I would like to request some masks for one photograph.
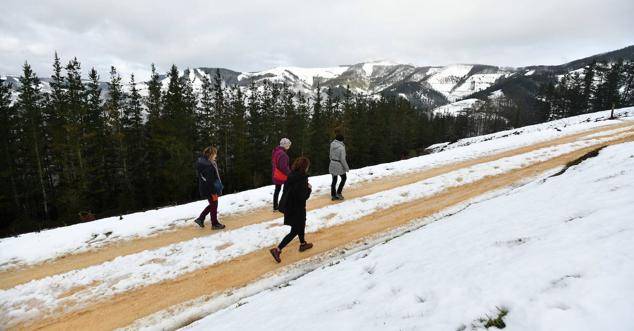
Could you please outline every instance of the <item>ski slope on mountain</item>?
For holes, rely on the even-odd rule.
[[[274,263],[266,251],[289,230],[281,225],[281,217],[265,209],[271,202],[272,186],[225,196],[221,200],[221,219],[235,219],[237,226],[228,220],[226,231],[214,232],[196,228],[191,221],[205,204],[200,202],[108,219],[0,240],[0,312],[1,328],[38,328],[71,329],[77,328],[108,329],[130,325],[132,329],[143,327],[172,329],[234,304],[240,305],[251,296],[362,250],[439,220],[445,224],[447,217],[472,203],[512,192],[516,186],[545,178],[564,165],[597,148],[634,141],[634,108],[616,111],[617,119],[609,120],[607,111],[463,140],[445,146],[442,152],[401,161],[354,170],[350,174],[348,200],[333,204],[324,197],[329,189],[329,176],[310,177],[315,192],[309,204],[307,238],[317,244],[313,250],[299,254],[292,245],[284,252],[282,268]],[[75,256],[96,254],[147,239],[181,232],[198,234],[156,246],[132,251],[109,258],[18,281],[9,281],[10,275],[24,270],[26,277],[31,271],[72,261]],[[496,306],[486,306],[473,314],[493,313]],[[250,218],[250,222],[239,222],[241,217]],[[504,203],[501,209],[509,212]],[[437,274],[424,274],[433,278]]]

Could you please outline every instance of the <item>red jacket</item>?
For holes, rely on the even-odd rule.
[[[272,154],[272,161],[271,159],[272,167],[272,179],[273,183],[277,185],[281,185],[285,183],[285,181],[276,180],[274,177],[275,170],[276,168],[280,171],[287,176],[291,173],[289,166],[289,158],[285,151],[284,147],[278,146],[273,149]]]

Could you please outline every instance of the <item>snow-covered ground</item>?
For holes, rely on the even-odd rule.
[[[470,99],[462,100],[445,105],[436,108],[432,110],[434,115],[446,115],[457,116],[464,112],[468,111],[474,108],[483,103],[483,101],[475,98]]]
[[[33,264],[72,253],[78,253],[96,249],[115,242],[154,235],[164,231],[192,225],[192,221],[204,207],[207,201],[199,201],[193,203],[126,215],[120,220],[118,216],[75,225],[33,233],[24,234],[16,237],[0,239],[0,272],[21,265]],[[485,156],[598,127],[618,123],[622,120],[634,120],[634,108],[624,108],[615,112],[621,120],[606,120],[609,115],[608,111],[589,114],[483,136],[466,139],[444,146],[444,151],[411,159],[352,170],[348,176],[348,183],[352,185],[368,180],[376,180],[387,176],[400,175]],[[225,214],[243,212],[267,206],[271,203],[273,190],[271,186],[260,188],[223,196],[219,206],[220,219]],[[313,194],[326,194],[330,188],[330,175],[310,177],[314,190]],[[31,248],[40,247],[36,250]]]
[[[316,270],[282,286],[260,292],[189,326],[185,330],[354,330],[484,330],[487,321],[508,312],[502,319],[508,330],[634,330],[634,201],[634,142],[604,148],[597,157],[589,159],[559,175],[533,182],[496,197],[472,205],[460,212]]]
[[[271,76],[270,80],[282,83],[285,78],[297,78],[304,82],[309,86],[313,86],[313,79],[316,77],[327,79],[335,78],[339,76],[349,68],[348,66],[339,66],[335,67],[315,68],[289,67],[279,67],[259,72],[247,73],[243,73],[238,76],[238,81],[256,76]]]
[[[0,292],[0,316],[4,326],[11,326],[30,318],[48,316],[62,308],[72,310],[98,299],[103,299],[132,290],[167,280],[274,245],[288,230],[283,227],[276,227],[283,219],[277,219],[182,242],[155,249],[119,257],[101,264],[29,282]],[[606,137],[607,133],[582,140],[540,149],[522,154],[464,168],[418,182],[310,211],[307,216],[309,222],[306,230],[308,234],[328,227],[353,221],[386,208],[436,194],[448,188],[474,182],[489,176],[494,176],[559,156],[584,147],[632,135],[619,129],[609,131],[617,136]],[[407,160],[392,165],[408,168]],[[38,251],[47,244],[43,242],[30,248],[38,247]],[[409,163],[421,163],[422,157]],[[67,232],[67,240],[75,234]],[[24,255],[30,252],[12,252]]]
[[[479,74],[475,74],[467,78],[460,86],[456,86],[451,92],[451,96],[454,98],[461,98],[474,93],[485,89],[493,85],[496,81],[502,77],[506,76],[511,73],[499,72],[500,73]]]
[[[473,66],[471,65],[463,65],[459,64],[457,65],[451,65],[443,67],[436,67],[430,68],[427,74],[431,76],[426,80],[432,87],[434,89],[440,92],[444,95],[449,98],[450,101],[456,101],[457,97],[451,94],[452,91],[458,82],[472,70]]]

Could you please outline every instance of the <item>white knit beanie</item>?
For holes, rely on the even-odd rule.
[[[279,145],[287,149],[291,146],[291,141],[287,138],[282,138]]]

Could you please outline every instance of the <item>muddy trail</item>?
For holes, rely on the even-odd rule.
[[[274,262],[265,248],[237,258],[186,274],[178,278],[127,292],[109,299],[93,302],[77,311],[69,312],[59,311],[55,317],[19,324],[16,329],[72,330],[77,329],[108,330],[126,326],[141,318],[176,305],[204,296],[247,285],[279,269],[281,265]],[[406,202],[347,223],[326,228],[306,235],[316,244],[313,249],[301,253],[297,252],[297,242],[292,243],[284,252],[282,265],[290,265],[364,239],[408,224],[416,220],[477,197],[488,192],[503,188],[558,167],[564,166],[601,147],[634,140],[634,127],[630,126],[627,137],[616,137],[610,141],[579,148],[572,152],[501,174],[447,189],[435,195]],[[478,159],[427,170],[385,181],[363,183],[347,191],[350,198],[358,197],[415,182],[464,167],[526,152],[541,148],[579,140],[588,135],[629,125],[618,125],[585,132]],[[172,242],[198,236],[200,231],[183,230],[177,232],[106,248],[103,252],[133,252],[143,244],[161,245],[159,239],[178,234],[183,236],[169,237]],[[232,228],[279,217],[268,210],[252,212],[247,221],[237,217],[233,224],[225,217],[226,224]],[[324,196],[310,200],[310,208],[314,209],[332,203]],[[67,264],[66,268],[83,265],[90,265],[87,260],[78,260],[76,264]],[[92,263],[98,263],[96,257],[107,258],[95,251]],[[43,264],[30,269],[44,268]],[[210,235],[208,229],[203,235]]]
[[[131,240],[115,242],[109,245],[96,250],[75,254],[70,254],[59,258],[34,265],[0,272],[0,289],[7,289],[34,280],[107,262],[117,257],[137,253],[145,250],[157,248],[199,237],[211,236],[218,232],[211,232],[208,227],[201,229],[195,226],[192,221],[192,226],[162,232],[152,236]],[[529,152],[538,149],[573,142],[594,134],[615,129],[631,127],[631,123],[623,123],[585,131],[555,139],[483,157],[432,168],[397,176],[391,176],[388,181],[381,178],[376,180],[359,182],[346,188],[346,199],[353,199],[413,183],[463,168]],[[254,209],[249,212],[225,215],[221,221],[227,226],[226,230],[231,230],[258,223],[269,221],[281,217],[281,213],[274,213],[268,207]],[[315,210],[333,203],[328,195],[318,195],[311,198],[307,204],[307,210]]]

